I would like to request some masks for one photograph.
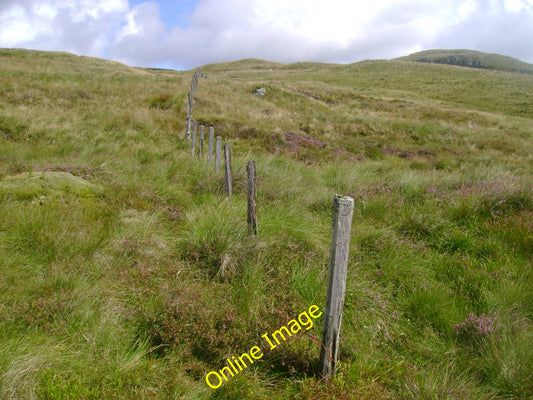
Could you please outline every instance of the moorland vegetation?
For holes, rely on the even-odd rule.
[[[118,63],[63,53],[0,49],[0,399],[528,399],[533,395],[533,75],[405,61],[366,61],[348,65],[309,63],[283,64],[254,59],[203,66],[193,117],[233,144],[234,193],[231,199],[224,195],[223,180],[205,161],[191,158],[189,142],[184,139],[186,104],[192,72],[133,68]],[[215,391],[206,385],[205,374],[221,368],[228,356],[243,353],[313,304],[325,304],[333,195],[351,195],[355,201],[338,373],[327,383],[316,373],[322,322],[284,342]],[[245,164],[252,159],[257,161],[259,234],[250,239],[246,228]],[[261,86],[267,91],[261,99],[251,93]]]

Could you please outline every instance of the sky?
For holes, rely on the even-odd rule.
[[[131,66],[188,69],[210,63],[255,58],[288,63],[302,61],[350,63],[366,59],[390,59],[426,49],[469,49],[512,56],[533,64],[533,0],[173,0],[0,0],[0,47],[61,51],[119,61]]]

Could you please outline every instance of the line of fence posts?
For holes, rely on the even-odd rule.
[[[198,149],[196,151],[196,147],[198,128],[198,122],[192,118],[192,113],[194,105],[194,99],[198,86],[199,79],[202,75],[198,68],[194,74],[188,98],[186,122],[186,139],[191,139],[191,155],[193,158],[197,155],[200,160],[202,158],[205,138],[205,125],[199,125]],[[208,150],[207,155],[207,163],[210,164],[213,156],[213,146],[215,146],[215,160],[214,164],[215,174],[219,171],[221,163],[222,154],[222,138],[217,135],[215,143],[214,128],[209,126]],[[225,174],[225,191],[228,196],[232,196],[231,157],[231,143],[224,143]],[[191,133],[191,125],[192,127],[192,136]]]
[[[343,309],[345,297],[351,226],[353,217],[354,201],[351,197],[336,195],[334,199],[334,211],[329,266],[329,274],[320,357],[319,364],[321,373],[326,379],[334,374],[337,362]],[[248,233],[253,236],[257,235],[257,224],[256,204],[257,190],[256,161],[248,161],[247,166],[247,194],[248,204],[247,211]],[[196,90],[201,73],[198,69],[194,75],[187,107],[186,138],[189,138],[192,124],[192,143],[191,154],[194,159],[198,123],[192,119],[192,112]],[[222,138],[214,135],[214,127],[209,127],[207,161],[209,165],[212,161],[214,146],[214,169],[216,174],[220,170],[222,154]],[[231,157],[231,143],[224,143],[225,174],[224,181],[225,191],[228,196],[232,196]],[[200,125],[200,134],[198,150],[198,158],[202,158],[205,126]]]
[[[210,126],[209,131],[207,158],[207,164],[211,163],[213,156],[213,144],[215,148],[215,158],[214,167],[215,175],[220,170],[222,154],[222,138],[218,135],[215,140],[214,128]],[[191,155],[192,158],[199,157],[197,158],[202,159],[203,153],[205,125],[198,125],[197,121],[192,121]],[[224,185],[225,191],[228,196],[232,196],[232,187],[231,142],[224,143],[224,156],[225,174]],[[196,154],[197,131],[198,133],[198,150]]]
[[[216,174],[220,169],[222,160],[223,142],[222,137],[218,136],[215,137],[215,131],[213,127],[209,127],[208,143],[207,148],[207,164],[211,164],[213,161],[213,151],[214,153],[214,170]],[[204,154],[205,134],[205,125],[199,125],[197,121],[192,121],[191,152],[191,157],[202,159]],[[231,175],[231,143],[229,142],[224,143],[224,150],[225,164],[229,164],[228,170]],[[229,146],[229,154],[226,159],[226,152],[225,147]]]
[[[198,83],[199,79],[202,75],[199,69],[197,69],[194,74],[190,89],[188,96],[187,111],[186,120],[186,124],[185,139],[189,139],[191,135],[191,129],[192,115],[194,103],[194,97],[196,93],[198,87]]]
[[[256,183],[256,161],[249,161],[246,168],[247,172],[247,186],[248,208],[248,232],[253,236],[257,236],[256,196],[257,198]],[[229,142],[224,144],[224,159],[225,163],[224,186],[226,194],[231,197],[233,191],[232,180],[232,168],[231,143]],[[215,175],[219,170],[221,161],[222,143],[222,138],[217,135],[215,146]],[[213,151],[213,145],[215,141],[214,128],[210,126],[209,131],[207,158],[207,164],[212,163]],[[204,135],[205,127],[200,124],[199,130],[198,158],[201,159],[203,153]],[[193,121],[193,129],[191,149],[191,156],[195,157],[195,147],[197,127],[197,122]]]

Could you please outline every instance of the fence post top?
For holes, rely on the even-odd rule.
[[[334,199],[334,201],[344,204],[349,205],[347,204],[352,204],[354,203],[354,199],[353,198],[349,196],[345,196],[337,194],[335,194]]]

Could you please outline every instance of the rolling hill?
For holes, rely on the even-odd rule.
[[[408,56],[398,58],[397,60],[452,65],[474,68],[488,69],[495,70],[533,74],[533,65],[514,58],[497,54],[491,54],[477,51],[467,50],[427,50],[412,54]]]
[[[256,59],[204,66],[195,99],[193,118],[233,145],[233,196],[225,196],[223,175],[203,158],[191,157],[191,143],[184,138],[187,97],[194,72],[133,68],[114,62],[62,53],[0,48],[0,399],[436,399],[532,399],[533,395],[533,75],[419,62],[369,60],[347,65],[311,63],[281,64]],[[330,381],[323,381],[317,368],[323,316],[278,345],[214,390],[206,384],[206,375],[263,342],[264,333],[274,333],[314,305],[324,311],[334,194],[350,195],[355,201],[338,371]],[[256,160],[258,237],[246,234],[246,162]],[[262,99],[251,94],[258,86],[267,89]]]

